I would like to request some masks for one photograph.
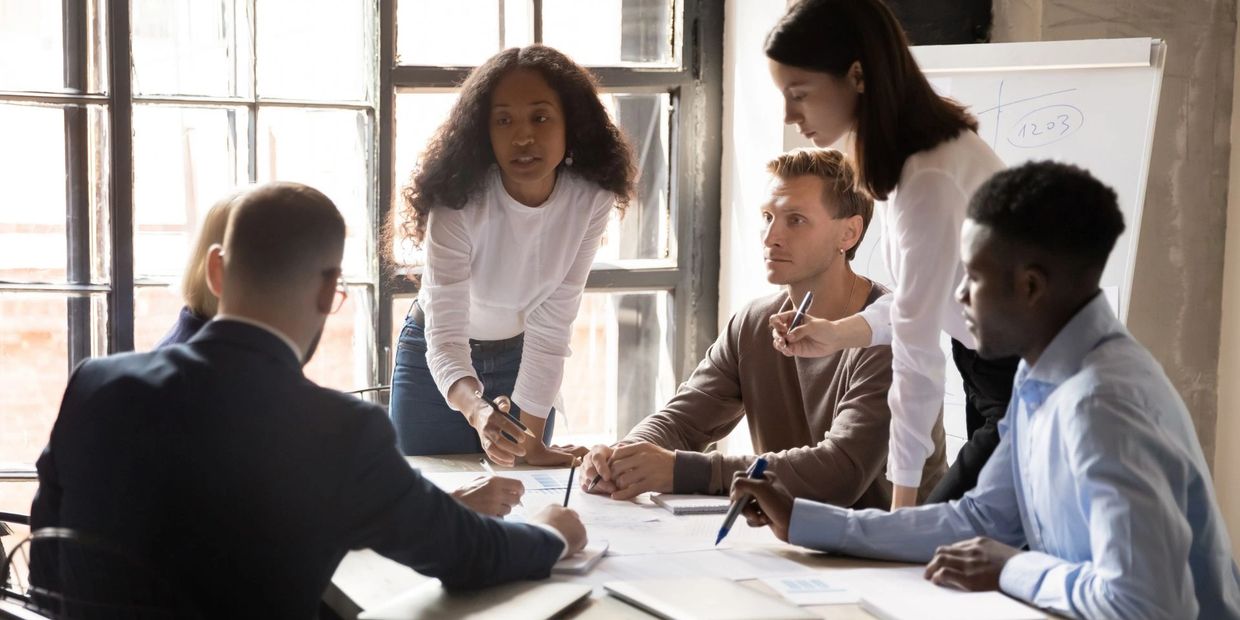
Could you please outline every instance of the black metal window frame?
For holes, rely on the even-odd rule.
[[[254,87],[249,97],[134,97],[131,78],[132,54],[129,1],[105,0],[107,94],[91,94],[86,85],[90,39],[87,31],[90,0],[61,0],[64,13],[65,90],[57,93],[0,92],[0,100],[65,106],[67,183],[67,270],[64,284],[0,283],[0,292],[61,293],[68,298],[69,367],[92,355],[91,297],[107,293],[106,351],[112,353],[134,349],[135,287],[150,284],[135,279],[132,114],[136,103],[248,108],[248,172],[251,183],[256,177],[258,107],[280,106],[361,110],[371,115],[370,214],[369,272],[365,281],[350,282],[370,291],[373,332],[372,380],[380,384],[391,374],[393,299],[417,293],[412,280],[385,273],[381,267],[382,232],[389,225],[394,201],[395,100],[397,91],[456,88],[472,67],[398,65],[396,55],[396,0],[375,0],[378,41],[372,71],[377,72],[376,89],[369,102],[328,102],[262,98]],[[722,99],[723,4],[714,0],[676,0],[674,67],[615,66],[593,68],[604,91],[669,95],[671,102],[668,184],[675,260],[623,260],[590,272],[587,292],[668,292],[672,295],[671,358],[676,379],[686,378],[716,334],[718,297]],[[88,104],[105,106],[108,114],[108,202],[110,258],[107,284],[92,282],[90,179],[88,175]],[[541,41],[542,0],[533,0],[534,41]],[[253,32],[249,44],[256,46],[257,32]],[[252,18],[255,0],[249,0]]]

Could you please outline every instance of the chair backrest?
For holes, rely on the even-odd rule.
[[[202,616],[173,583],[158,573],[153,565],[129,550],[93,535],[64,528],[43,528],[33,532],[7,555],[0,575],[8,575],[15,561],[24,561],[30,568],[28,583],[7,582],[3,590],[29,609],[53,618],[69,620],[89,620],[119,618],[152,619],[177,618],[198,618]]]

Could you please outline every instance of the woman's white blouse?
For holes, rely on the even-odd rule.
[[[497,168],[489,176],[486,187],[461,210],[443,207],[430,210],[426,240],[426,263],[419,298],[426,316],[427,362],[432,375],[444,398],[453,383],[463,377],[477,377],[471,362],[470,340],[501,340],[525,333],[522,357],[515,388],[510,396],[521,410],[546,418],[560,388],[569,347],[571,325],[578,312],[584,286],[616,197],[610,192],[569,172],[561,172],[550,196],[540,207],[526,207],[506,193]]]
[[[872,344],[891,344],[893,355],[893,382],[888,401],[892,414],[887,478],[896,485],[919,487],[924,462],[934,449],[930,433],[943,405],[945,357],[940,346],[940,332],[945,332],[969,348],[977,348],[953,293],[965,274],[960,257],[960,233],[969,200],[980,185],[1005,166],[988,145],[974,132],[965,130],[955,138],[907,158],[898,185],[887,201],[882,242],[885,260],[894,280],[893,293],[866,308],[861,314],[872,329]]]

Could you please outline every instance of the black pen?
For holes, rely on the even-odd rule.
[[[502,414],[515,424],[527,435],[536,439],[535,435],[516,417],[498,407],[498,405],[492,400],[486,397],[479,391],[474,391],[477,397],[485,402],[497,412]]]
[[[572,487],[575,470],[580,463],[580,459],[574,458],[571,466],[566,488],[566,491],[563,503],[564,508],[568,506],[569,499]]]
[[[602,479],[602,474],[597,474],[590,482],[587,486],[586,491],[591,492],[595,487]]]

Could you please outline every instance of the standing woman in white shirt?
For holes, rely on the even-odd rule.
[[[964,380],[969,438],[950,470],[926,501],[935,502],[958,498],[976,484],[977,476],[998,443],[998,422],[1007,411],[1017,359],[990,361],[980,359],[952,291],[964,274],[958,254],[960,232],[969,199],[981,184],[1005,166],[976,132],[978,123],[960,104],[936,94],[912,57],[905,34],[890,9],[880,0],[803,0],[794,5],[769,34],[765,46],[772,77],[785,99],[785,120],[820,147],[842,140],[857,163],[859,184],[877,200],[887,201],[883,233],[884,256],[894,279],[894,293],[855,315],[836,321],[811,318],[790,333],[786,329],[792,313],[772,317],[774,345],[787,355],[823,356],[845,348],[890,343],[893,351],[893,385],[888,398],[892,416],[887,475],[894,485],[893,508],[914,505],[925,459],[933,450],[930,432],[941,413],[945,390],[944,357],[940,347],[941,331],[952,337],[953,356]]]
[[[549,47],[538,45],[502,51],[474,70],[463,83],[458,101],[431,141],[404,194],[405,239],[426,248],[426,263],[417,300],[412,306],[399,340],[392,384],[390,412],[402,451],[408,455],[484,452],[497,463],[511,465],[519,458],[537,465],[567,464],[574,457],[570,451],[549,447],[553,426],[553,403],[561,386],[571,333],[590,268],[612,210],[627,207],[635,178],[632,150],[601,104],[593,76],[565,55]],[[487,403],[489,399],[521,421],[534,434],[531,438]]]

